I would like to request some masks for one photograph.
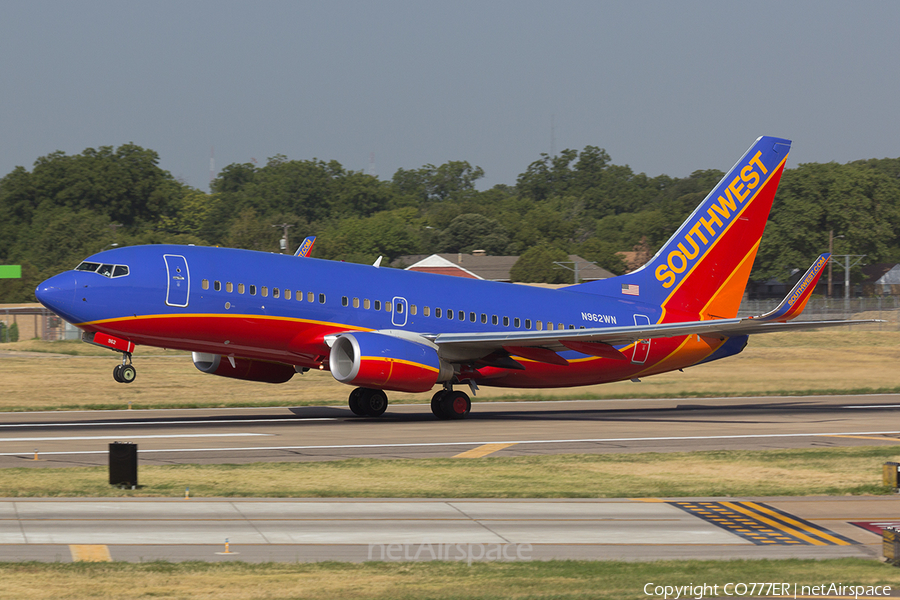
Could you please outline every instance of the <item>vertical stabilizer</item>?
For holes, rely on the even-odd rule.
[[[638,270],[620,277],[574,286],[571,290],[608,295],[626,295],[646,303],[659,304],[662,309],[661,323],[676,320],[732,318],[736,316],[760,242],[791,144],[790,140],[764,136],[757,140],[649,262]]]

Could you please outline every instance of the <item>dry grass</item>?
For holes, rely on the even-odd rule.
[[[881,494],[890,492],[882,486],[882,463],[900,460],[900,444],[892,446],[787,450],[525,456],[521,457],[488,457],[475,460],[445,459],[383,460],[355,459],[319,462],[261,463],[241,465],[176,465],[139,467],[139,490],[122,490],[108,485],[108,471],[105,467],[50,469],[11,468],[2,470],[0,497],[183,497],[186,486],[194,497],[262,497],[533,498],[584,498]]]
[[[4,392],[0,400],[0,410],[26,410],[99,407],[125,408],[130,401],[134,409],[170,406],[203,406],[345,404],[350,387],[337,383],[327,372],[310,372],[279,385],[239,381],[204,375],[193,367],[189,354],[142,348],[134,355],[139,377],[132,385],[114,383],[111,373],[118,359],[113,352],[78,342],[24,342],[0,345],[0,377]],[[623,382],[586,387],[539,390],[518,390],[483,387],[478,394],[478,400],[704,396],[719,395],[788,394],[857,392],[861,390],[900,391],[900,331],[827,331],[755,336],[741,355],[686,370],[643,378],[642,383]],[[392,403],[423,402],[430,400],[430,394],[389,393]]]
[[[625,600],[647,598],[642,589],[647,582],[675,586],[704,583],[721,587],[730,582],[788,582],[802,585],[841,584],[896,587],[900,582],[900,569],[874,561],[857,559],[832,560],[736,561],[662,561],[651,563],[564,561],[465,564],[444,562],[347,564],[343,563],[285,564],[205,563],[150,563],[0,564],[0,598],[22,600],[56,600],[94,598],[143,598],[241,600],[266,598],[274,600],[342,598],[346,600],[364,599],[511,599],[540,598],[571,599],[580,598]]]

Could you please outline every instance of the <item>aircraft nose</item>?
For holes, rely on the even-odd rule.
[[[75,296],[77,284],[75,271],[67,271],[51,278],[39,284],[35,291],[35,295],[39,302],[66,320],[72,322],[78,322],[71,317],[75,303]]]

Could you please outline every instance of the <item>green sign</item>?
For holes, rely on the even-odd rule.
[[[0,265],[0,279],[17,279],[21,278],[21,265]]]

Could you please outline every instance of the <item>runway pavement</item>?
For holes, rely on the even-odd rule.
[[[119,499],[112,500],[0,499],[0,561],[207,560],[277,561],[532,560],[563,559],[620,560],[766,558],[878,558],[881,554],[881,537],[850,521],[884,521],[896,516],[896,498],[772,498],[597,500],[233,500]]]
[[[471,417],[457,421],[437,421],[426,405],[392,405],[381,418],[359,418],[343,407],[324,407],[16,413],[0,413],[0,467],[40,467],[107,465],[107,447],[112,440],[138,443],[140,464],[207,463],[332,460],[353,457],[398,458],[451,457],[461,454],[503,456],[557,453],[666,452],[705,449],[752,449],[897,444],[900,440],[900,395],[843,396],[474,403]]]
[[[348,560],[537,560],[555,558],[644,560],[662,558],[880,557],[881,543],[875,524],[900,520],[897,497],[871,498],[833,498],[573,500],[344,500],[0,499],[0,560]],[[379,419],[353,417],[348,409],[329,407],[17,413],[0,414],[0,477],[4,467],[57,467],[107,464],[109,441],[137,442],[141,464],[332,460],[350,457],[396,458],[658,451],[743,448],[776,448],[896,444],[900,441],[900,395],[664,400],[477,403],[469,420],[437,421],[426,405],[393,406]]]

